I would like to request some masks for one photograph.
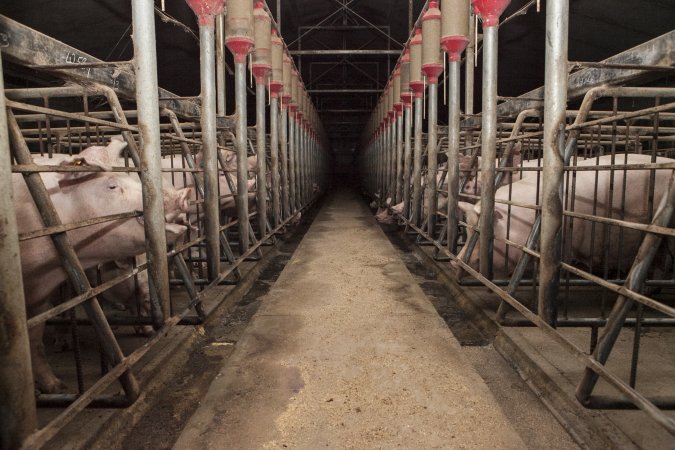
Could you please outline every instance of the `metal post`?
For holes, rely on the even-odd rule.
[[[279,161],[279,141],[278,137],[279,125],[279,117],[278,98],[276,95],[271,98],[270,113],[270,143],[271,161],[272,183],[272,212],[273,210],[272,228],[276,228],[281,221],[280,188]]]
[[[474,75],[475,43],[475,28],[476,26],[474,13],[471,10],[469,18],[469,30],[468,34],[469,40],[466,50],[465,63],[465,115],[469,117],[474,114]]]
[[[411,106],[407,105],[404,108],[404,154],[403,179],[403,198],[404,206],[403,213],[404,217],[410,217],[410,195],[411,163],[412,156],[411,151],[412,115],[412,110]]]
[[[567,100],[567,56],[568,42],[569,0],[552,0],[547,3],[546,14],[546,55],[544,112],[543,171],[540,254],[539,277],[540,287],[538,293],[538,315],[551,325],[555,325],[557,315],[556,302],[558,292],[562,245],[562,220],[563,204],[562,191],[564,171],[563,159],[565,116]]]
[[[282,99],[280,136],[281,142],[281,175],[282,201],[284,220],[291,216],[290,196],[289,191],[290,187],[289,178],[289,160],[288,137],[288,107],[284,104]]]
[[[154,22],[154,5],[152,0],[133,0],[132,5],[134,52],[134,69],[136,76],[136,96],[138,120],[142,149],[140,156],[143,204],[150,293],[156,297],[163,310],[165,321],[170,314],[169,282],[162,183],[157,70],[155,29]]]
[[[483,55],[482,120],[481,155],[481,216],[479,225],[480,235],[480,273],[489,278],[492,278],[493,268],[492,260],[494,232],[494,207],[495,187],[494,183],[495,175],[497,117],[496,113],[497,99],[497,60],[498,26],[484,26]]]
[[[19,253],[18,231],[13,201],[12,187],[11,158],[8,135],[2,63],[0,54],[0,209],[3,215],[0,236],[0,307],[0,337],[0,399],[0,423],[0,449],[20,448],[25,438],[37,428],[36,412],[27,323],[23,283]]]
[[[223,118],[226,114],[226,86],[225,63],[225,46],[224,42],[225,36],[225,14],[220,14],[215,17],[216,23],[216,77],[217,87],[216,91],[217,95],[217,115]]]
[[[201,137],[202,141],[204,179],[204,222],[206,242],[207,274],[210,282],[218,277],[220,270],[220,240],[218,160],[216,117],[215,43],[214,34],[215,34],[213,16],[204,16],[200,21],[199,31],[200,35],[201,104],[202,109],[200,119],[202,133]]]
[[[448,250],[456,255],[456,244],[459,218],[457,212],[458,208],[460,175],[459,170],[460,123],[460,71],[461,61],[450,61],[448,68],[448,87],[449,91],[448,108],[448,170],[447,174],[448,190],[448,203],[447,207],[448,221],[447,229],[448,243]],[[468,58],[466,64],[469,64]]]
[[[258,220],[260,239],[263,239],[267,231],[267,198],[266,175],[266,123],[265,119],[266,93],[265,78],[256,81],[256,123],[257,171],[257,198]]]
[[[401,202],[403,197],[403,185],[404,181],[403,176],[403,118],[398,110],[396,121],[396,190],[395,199],[393,203],[397,204]]]
[[[296,192],[296,170],[295,172],[296,139],[295,118],[293,113],[289,111],[289,137],[288,160],[289,184],[290,209],[292,214],[297,211]]]
[[[428,234],[433,240],[435,233],[435,229],[438,199],[437,184],[437,161],[438,157],[437,138],[438,88],[438,83],[429,83],[428,113],[428,135],[427,154],[428,158],[427,173],[427,180],[426,199]]]
[[[396,133],[397,127],[395,118],[390,118],[390,123],[389,127],[390,137],[389,136],[390,145],[388,150],[389,154],[389,171],[388,175],[389,179],[389,194],[387,197],[392,199],[392,202],[396,197],[396,162],[397,150]]]
[[[414,141],[413,174],[413,191],[411,211],[412,209],[411,220],[414,224],[419,226],[420,222],[420,209],[422,197],[421,186],[422,145],[423,105],[422,98],[416,96],[414,102],[415,106]]]
[[[236,126],[237,173],[237,196],[236,196],[238,216],[239,245],[240,255],[246,253],[249,248],[249,232],[250,224],[249,220],[248,193],[247,129],[246,68],[246,62],[235,62],[235,90],[236,112],[237,121]]]

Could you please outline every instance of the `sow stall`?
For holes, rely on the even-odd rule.
[[[228,1],[228,14],[223,13],[223,1],[188,1],[199,22],[201,42],[201,97],[183,98],[157,87],[154,15],[160,13],[149,0],[133,1],[134,59],[107,63],[5,17],[0,17],[3,60],[12,66],[37,71],[44,84],[18,88],[0,85],[2,209],[8,224],[0,245],[2,252],[3,315],[9,327],[0,361],[0,390],[9,410],[3,412],[2,443],[10,447],[40,448],[86,406],[115,407],[131,405],[141,394],[133,366],[176,325],[202,323],[223,297],[216,294],[220,285],[236,284],[242,279],[244,262],[264,258],[263,245],[269,245],[315,203],[325,185],[326,142],[319,119],[265,3]],[[130,174],[142,188],[142,208],[112,215],[101,215],[70,223],[62,221],[42,178],[53,173],[55,177],[76,176],[88,180],[107,173]],[[115,262],[115,270],[106,272],[106,264],[86,265],[77,256],[82,249],[69,240],[69,233],[91,227],[110,229],[140,220],[145,228],[143,243],[136,256]],[[40,276],[22,281],[19,248],[21,243],[48,238],[44,245],[54,245],[68,281],[53,294],[38,314],[27,317],[22,284],[41,284]],[[43,388],[34,394],[28,336],[45,326],[58,337],[63,334],[73,350],[74,362],[56,367],[57,375],[71,382],[66,393]],[[31,230],[17,228],[10,183],[22,174],[45,228]],[[167,193],[187,187],[191,189],[176,219],[186,231],[179,239],[166,240]],[[247,55],[252,52],[257,85],[257,121],[254,127],[246,126]],[[225,115],[225,46],[235,55],[236,114]],[[93,147],[114,144],[125,149],[111,165],[91,165],[77,155]],[[35,402],[39,406],[66,408],[37,429]],[[131,292],[130,304],[121,313],[119,302],[100,302],[126,286]],[[116,335],[134,329],[150,335],[120,341]],[[111,388],[118,379],[124,391],[120,396]],[[34,164],[35,157],[49,165]],[[271,118],[269,126],[265,123],[266,111]],[[50,354],[50,362],[63,359]]]
[[[577,400],[590,409],[640,409],[674,435],[675,423],[665,411],[675,408],[674,391],[654,393],[641,349],[641,335],[651,327],[659,327],[665,339],[672,338],[675,315],[673,307],[674,263],[671,241],[675,234],[672,218],[675,195],[673,147],[675,94],[667,75],[673,71],[673,31],[598,63],[571,62],[567,60],[568,2],[548,2],[546,10],[547,29],[545,86],[516,98],[499,98],[497,87],[497,46],[500,17],[509,1],[472,1],[459,0],[427,3],[414,28],[362,138],[361,169],[365,191],[379,208],[378,217],[385,221],[394,219],[423,246],[432,246],[435,260],[452,265],[460,286],[486,286],[496,299],[494,319],[503,326],[537,326],[585,367],[576,391]],[[628,326],[633,340],[627,378],[605,366],[620,333]],[[473,59],[482,46],[483,76],[481,115],[473,115]],[[438,78],[447,88],[448,127],[437,125]],[[586,349],[563,332],[561,328],[585,328]],[[460,64],[466,64],[464,114],[460,110]],[[615,395],[598,394],[596,387],[600,378],[615,388]],[[476,40],[476,19],[482,22],[482,39]],[[441,47],[448,56],[447,66],[441,62]]]

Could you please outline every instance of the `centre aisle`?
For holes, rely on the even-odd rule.
[[[520,449],[526,447],[514,431],[480,376],[462,357],[459,344],[412,277],[364,203],[355,192],[347,190],[330,195],[297,250],[265,298],[253,320],[176,443],[174,449],[241,449],[278,448],[308,449],[431,448]]]

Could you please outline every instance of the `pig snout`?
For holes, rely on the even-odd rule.
[[[189,207],[189,203],[192,197],[193,192],[193,188],[189,187],[180,189],[168,188],[164,188],[164,198],[165,220],[168,222],[175,222],[182,214],[187,212]]]

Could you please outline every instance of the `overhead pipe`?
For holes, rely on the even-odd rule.
[[[438,92],[438,77],[443,71],[440,48],[441,26],[441,13],[436,0],[430,0],[428,9],[422,19],[422,69],[427,79],[429,92],[428,99],[428,115],[427,174],[425,202],[427,210],[427,219],[428,235],[434,238],[438,203],[437,180],[438,154],[437,140]]]
[[[247,152],[247,108],[246,85],[246,59],[254,44],[253,7],[251,0],[228,0],[226,20],[226,37],[225,42],[234,57],[235,69],[236,134],[237,166],[237,193],[236,197],[238,216],[239,246],[240,254],[245,254],[248,250],[250,245],[249,238],[249,230],[250,226],[248,202],[248,175]]]
[[[448,183],[447,228],[447,243],[448,249],[453,255],[457,253],[456,244],[459,224],[458,209],[460,176],[459,167],[460,156],[459,152],[460,142],[460,76],[461,56],[469,42],[469,27],[470,15],[469,0],[444,0],[441,9],[442,20],[441,37],[441,44],[448,57],[448,89],[449,93],[448,106],[448,166],[447,179]],[[467,58],[466,65],[471,65],[472,61]]]
[[[261,240],[267,233],[267,198],[266,175],[266,125],[265,121],[266,113],[266,89],[269,76],[272,69],[271,52],[271,20],[265,9],[262,1],[257,1],[253,12],[254,20],[254,48],[251,69],[256,81],[256,121],[257,181],[256,185],[257,194],[256,199],[258,214],[258,227]]]
[[[279,100],[283,86],[283,44],[277,33],[276,29],[272,29],[272,36],[271,40],[272,46],[272,76],[269,84],[270,96],[270,142],[272,181],[272,211],[273,213],[272,228],[276,228],[281,222],[282,218],[281,199],[281,179],[279,167]],[[285,162],[282,157],[282,164]]]
[[[568,70],[568,50],[569,0],[550,0],[546,6],[545,78],[542,197],[539,277],[538,304],[538,315],[550,325],[555,326],[557,318],[556,304],[559,287],[562,247],[564,148],[567,100]]]
[[[224,9],[224,0],[186,0],[191,9],[197,15],[200,35],[200,50],[201,112],[200,116],[204,177],[204,218],[206,242],[207,274],[209,281],[213,281],[219,276],[220,268],[220,228],[218,156],[216,116],[216,84],[215,63],[216,59],[215,38],[215,17],[223,13]]]
[[[410,42],[410,78],[409,85],[414,94],[414,106],[415,110],[414,131],[413,180],[413,190],[410,221],[419,227],[421,213],[420,209],[422,197],[421,186],[422,141],[423,113],[423,104],[424,82],[422,78],[422,29],[417,27],[413,38]]]
[[[23,281],[21,274],[20,252],[18,239],[19,235],[13,201],[10,144],[9,145],[2,63],[2,58],[0,54],[0,209],[3,213],[3,231],[0,235],[0,287],[0,315],[2,319],[0,326],[0,333],[3,337],[0,346],[0,396],[3,400],[0,404],[0,415],[2,422],[0,429],[0,448],[20,448],[24,440],[37,429],[37,422],[32,369],[31,362]]]
[[[482,95],[481,160],[481,216],[479,225],[480,237],[480,273],[491,280],[493,273],[494,215],[495,191],[495,171],[497,120],[497,75],[498,31],[499,17],[511,0],[472,0],[475,13],[481,19],[483,27],[483,58]]]

